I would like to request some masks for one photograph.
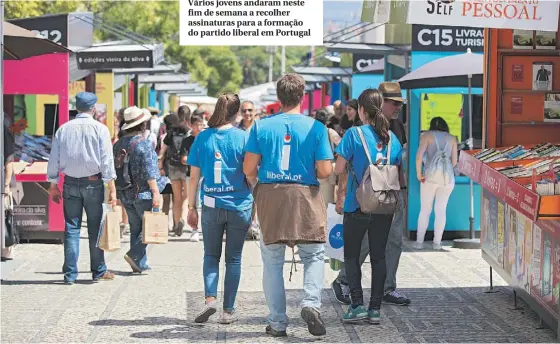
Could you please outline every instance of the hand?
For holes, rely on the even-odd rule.
[[[337,200],[335,207],[336,212],[341,215],[343,214],[343,209],[344,199],[339,199],[341,200]]]
[[[57,203],[58,204],[60,203],[61,195],[60,191],[57,185],[52,184],[49,189],[49,193],[52,198],[53,202]]]
[[[152,203],[152,207],[155,208],[160,208],[160,204],[161,196],[158,190],[154,191],[156,192],[152,191],[152,199],[153,197]]]
[[[117,205],[117,198],[116,191],[114,190],[110,191],[109,192],[108,199],[108,203],[113,207]]]
[[[417,175],[417,179],[422,183],[426,182],[425,181],[425,177],[422,175]]]
[[[165,170],[164,169],[161,169],[159,170],[160,176],[165,176]]]
[[[188,214],[187,220],[187,224],[192,228],[194,229],[198,229],[198,211],[195,209],[189,209]]]

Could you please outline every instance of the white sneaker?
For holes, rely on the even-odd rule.
[[[219,319],[219,323],[222,324],[230,324],[236,321],[238,317],[237,316],[235,311],[233,312],[228,312],[224,311],[222,314],[221,318]]]
[[[422,250],[424,248],[423,243],[416,242],[415,241],[412,245],[413,248],[418,250]]]
[[[199,242],[200,240],[200,235],[198,230],[193,230],[191,235],[189,241],[194,242]]]
[[[434,243],[433,246],[433,250],[440,251],[438,250],[442,250],[442,248],[441,244],[438,244]]]

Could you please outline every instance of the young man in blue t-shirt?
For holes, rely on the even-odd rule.
[[[326,334],[325,325],[319,314],[324,273],[324,249],[326,222],[326,209],[319,190],[319,179],[324,179],[331,175],[333,154],[330,146],[326,126],[307,116],[301,115],[301,104],[306,84],[302,77],[296,74],[287,74],[277,82],[277,95],[282,107],[280,113],[268,117],[254,123],[249,134],[244,165],[244,171],[249,180],[259,179],[254,193],[257,214],[261,227],[261,250],[264,268],[263,279],[263,287],[270,313],[268,317],[269,324],[266,329],[266,333],[275,337],[285,336],[288,323],[283,275],[283,267],[285,259],[285,247],[297,245],[300,257],[304,265],[304,288],[306,296],[302,301],[301,317],[307,322],[309,333],[318,336]]]

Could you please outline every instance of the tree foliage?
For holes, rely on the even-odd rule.
[[[208,89],[209,95],[213,96],[225,91],[238,92],[240,88],[268,82],[269,56],[264,47],[245,46],[247,47],[179,46],[179,1],[119,1],[87,0],[83,1],[69,0],[50,0],[48,1],[5,1],[5,16],[9,19],[32,17],[48,14],[65,13],[77,11],[89,11],[94,13],[96,17],[95,38],[100,41],[131,39],[138,40],[139,35],[147,37],[139,43],[148,43],[149,39],[164,44],[167,61],[173,63],[182,63],[184,69],[191,74],[192,79]],[[309,47],[286,47],[286,66],[288,73],[293,65],[302,64],[302,58],[309,51]],[[281,63],[280,46],[273,56],[273,80],[281,75]],[[332,65],[327,61],[318,57],[316,65]],[[325,49],[317,48],[316,55],[320,56]],[[343,58],[343,65],[347,63],[348,58]]]

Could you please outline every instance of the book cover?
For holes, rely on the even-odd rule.
[[[544,122],[560,122],[560,93],[545,93],[544,112]]]
[[[535,45],[536,49],[547,49],[552,50],[556,49],[556,32],[542,31],[536,31],[535,38]]]
[[[533,40],[534,35],[533,31],[525,30],[513,30],[513,49],[533,49],[534,45],[534,38]]]
[[[552,91],[552,80],[553,64],[550,62],[533,62],[533,90],[548,91]]]

